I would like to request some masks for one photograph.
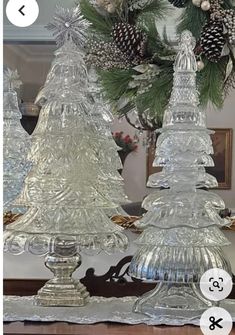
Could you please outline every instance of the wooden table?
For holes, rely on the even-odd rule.
[[[112,323],[101,323],[93,325],[84,325],[70,324],[62,322],[47,323],[35,322],[12,322],[4,324],[4,334],[9,335],[56,335],[54,334],[63,335],[203,335],[199,327],[191,326],[178,327],[158,326],[149,326],[141,324],[139,325],[124,325]],[[230,334],[231,335],[235,335],[235,326]]]

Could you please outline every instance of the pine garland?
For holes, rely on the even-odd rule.
[[[149,109],[149,116],[156,119],[158,123],[161,123],[162,121],[163,114],[167,106],[170,97],[170,93],[172,88],[173,82],[173,72],[169,70],[168,72],[162,71],[160,75],[154,80],[150,89],[146,92],[136,98],[136,104],[139,111],[143,113],[147,109]]]
[[[164,19],[169,12],[172,11],[172,7],[164,0],[160,0],[156,1],[152,1],[145,6],[142,10],[136,12],[133,16],[134,19],[136,16],[136,21],[137,23],[144,20],[147,21],[152,18],[156,20],[160,20]]]
[[[226,97],[230,94],[233,89],[235,89],[235,69],[230,75],[225,83],[224,89],[225,93],[225,97]]]
[[[218,64],[214,63],[208,61],[205,67],[205,70],[201,72],[198,76],[198,84],[200,95],[200,102],[202,106],[206,107],[208,101],[211,101],[216,108],[221,109],[223,105],[224,100],[224,96],[220,93],[223,92],[224,78],[224,70],[226,65],[226,61],[222,61],[224,62],[218,66]]]
[[[178,2],[168,0],[81,0],[80,4],[83,15],[90,23],[91,39],[100,46],[100,50],[104,50],[102,56],[93,54],[88,52],[88,57],[97,68],[106,98],[112,103],[115,112],[121,116],[125,116],[134,109],[141,114],[150,118],[156,120],[156,124],[160,124],[164,111],[168,104],[173,78],[173,65],[176,52],[172,44],[169,40],[165,29],[161,37],[157,29],[157,21],[171,14],[171,10],[176,9],[169,2],[177,6]],[[206,54],[203,54],[200,42],[203,29],[207,23],[217,19],[216,13],[214,17],[210,11],[204,11],[192,4],[192,0],[181,1],[185,7],[178,23],[177,32],[180,33],[184,30],[191,30],[197,41],[195,52],[204,66],[198,74],[198,86],[200,93],[200,102],[205,107],[210,101],[218,108],[223,107],[224,96],[234,85],[235,61],[232,68],[228,66],[229,60],[234,59],[234,46],[229,46],[228,51],[218,59],[218,63],[214,63],[206,58]],[[210,0],[213,6],[220,8],[220,13],[225,9],[234,9],[229,0],[224,0],[221,7],[221,0]],[[147,37],[144,55],[140,52],[144,42],[137,36],[138,32]],[[115,36],[112,34],[114,27],[121,27],[115,31]],[[108,48],[104,48],[102,43],[107,43]],[[225,33],[225,42],[229,41]],[[134,30],[130,26],[137,27]],[[123,27],[128,27],[126,31]],[[127,35],[130,40],[126,40]],[[119,48],[119,52],[114,48]],[[132,56],[136,53],[136,58]]]
[[[92,29],[94,33],[99,34],[97,35],[101,34],[103,38],[108,39],[110,38],[110,35],[113,24],[115,21],[115,19],[108,16],[104,16],[100,14],[90,2],[86,0],[81,0],[80,3],[81,12],[82,12],[84,17],[91,23],[91,29]]]
[[[156,18],[152,17],[147,18],[145,15],[140,21],[139,19],[139,27],[146,33],[148,37],[147,46],[147,50],[149,55],[153,55],[157,53],[157,54],[161,56],[165,56],[175,54],[175,52],[165,41],[160,38],[156,25],[155,19]]]
[[[106,97],[109,101],[113,103],[118,101],[121,97],[126,95],[128,91],[129,93],[129,97],[130,96],[131,96],[130,92],[129,92],[128,87],[129,82],[132,80],[132,75],[136,72],[131,69],[125,70],[115,69],[111,69],[113,70],[105,71],[101,71],[103,70],[98,71],[100,78]],[[136,90],[132,90],[134,95]]]
[[[199,8],[193,5],[192,1],[188,1],[186,7],[181,15],[179,24],[177,27],[177,32],[180,33],[185,30],[190,30],[195,38],[198,40],[200,37],[201,32],[202,28],[208,19],[209,18],[209,14],[208,13],[203,11]]]

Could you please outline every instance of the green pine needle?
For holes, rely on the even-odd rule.
[[[234,9],[235,7],[231,2],[230,0],[224,0],[223,4],[221,6],[225,9]]]
[[[148,37],[147,46],[147,54],[153,56],[151,55],[157,54],[160,56],[165,56],[170,54],[174,54],[174,52],[171,47],[163,42],[157,30],[155,19],[151,17],[147,19],[149,20],[142,20],[140,21],[138,26],[146,33]]]
[[[172,8],[167,1],[163,0],[153,0],[146,6],[143,9],[139,10],[136,11],[132,13],[136,19],[136,21],[137,23],[142,21],[143,20],[147,21],[151,18],[153,18],[156,20],[160,20],[164,19],[169,12]]]
[[[98,33],[103,35],[103,37],[109,37],[110,39],[111,29],[112,31],[113,20],[109,17],[102,16],[92,5],[88,0],[80,0],[80,5],[81,11],[83,15],[91,24],[91,30],[93,30],[96,34]]]
[[[193,5],[192,1],[189,1],[181,16],[179,25],[177,27],[177,32],[180,33],[185,30],[190,30],[193,35],[196,39],[199,39],[203,27],[205,23],[209,17],[208,13],[203,11],[199,8]]]
[[[149,108],[149,116],[153,118],[158,121],[162,121],[163,114],[168,104],[172,88],[173,82],[173,69],[171,70],[162,71],[160,75],[153,81],[152,86],[147,92],[140,95],[136,97],[136,102],[138,110],[142,112]]]
[[[119,100],[122,96],[126,94],[127,96],[127,91],[130,95],[133,90],[128,89],[128,85],[131,80],[132,80],[132,76],[135,72],[134,70],[130,69],[125,70],[117,69],[113,69],[104,71],[102,70],[98,72],[101,80],[101,81],[106,97],[110,102],[114,102]]]
[[[113,112],[118,115],[121,116],[129,115],[127,114],[129,113],[134,110],[135,110],[135,105],[133,101],[128,102],[122,109],[117,110],[117,107],[116,110],[115,108]]]
[[[205,107],[209,102],[212,102],[214,106],[220,109],[222,108],[224,100],[223,96],[224,76],[224,70],[226,65],[226,61],[224,61],[221,66],[217,63],[213,63],[208,61],[206,64],[204,69],[198,75],[198,83],[200,94],[200,101],[201,105]]]

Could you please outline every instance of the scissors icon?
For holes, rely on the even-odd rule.
[[[219,318],[218,320],[215,320],[215,317],[211,316],[209,319],[209,320],[211,323],[211,325],[209,327],[210,330],[215,330],[215,327],[217,327],[221,329],[223,329],[223,326],[220,325],[220,322],[223,321],[223,318]]]

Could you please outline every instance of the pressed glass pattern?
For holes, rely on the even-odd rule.
[[[22,191],[15,203],[27,207],[27,212],[13,223],[8,225],[4,233],[4,250],[18,255],[24,251],[37,255],[45,255],[45,265],[55,274],[36,295],[36,303],[43,306],[83,306],[88,302],[89,294],[84,286],[78,281],[72,278],[72,273],[81,263],[80,250],[101,251],[112,254],[115,250],[123,251],[127,248],[128,240],[122,228],[113,223],[109,217],[110,213],[116,213],[119,206],[127,200],[123,187],[123,180],[117,170],[121,166],[114,140],[107,136],[108,126],[107,111],[103,112],[101,108],[96,109],[94,100],[89,90],[89,85],[83,45],[85,40],[87,24],[79,9],[66,9],[57,7],[53,23],[48,26],[55,34],[59,48],[55,53],[55,57],[44,86],[39,93],[35,101],[42,107],[37,125],[32,135],[32,144],[27,158],[32,162],[32,167],[26,177]],[[107,118],[105,128],[103,120]]]
[[[211,268],[222,268],[231,274],[231,267],[222,250],[229,242],[219,228],[230,224],[228,220],[220,218],[218,212],[226,207],[223,201],[218,195],[199,189],[217,187],[217,180],[205,172],[205,167],[214,165],[211,155],[213,151],[212,143],[210,137],[211,131],[206,129],[206,120],[205,113],[198,107],[199,103],[198,94],[196,87],[196,59],[193,52],[195,45],[195,40],[189,31],[184,31],[181,36],[179,51],[175,60],[173,88],[168,108],[165,112],[162,128],[158,137],[153,165],[163,167],[161,171],[150,176],[147,185],[156,188],[160,188],[146,197],[142,205],[148,212],[135,225],[144,230],[136,241],[139,248],[135,254],[130,265],[129,274],[133,277],[157,282],[156,288],[145,294],[136,301],[133,310],[152,317],[161,316],[167,320],[179,320],[186,317],[190,320],[201,315],[204,310],[214,304],[202,296],[199,287],[199,281],[204,272]]]
[[[19,109],[16,89],[20,87],[21,83],[17,71],[13,71],[5,67],[3,75],[4,82],[3,89],[3,167],[3,194],[4,212],[11,211],[15,213],[21,213],[25,211],[24,207],[15,206],[13,202],[19,194],[23,186],[23,181],[29,170],[30,164],[27,160],[27,154],[30,144],[30,136],[26,132],[21,125],[20,120],[22,116]]]

